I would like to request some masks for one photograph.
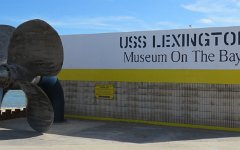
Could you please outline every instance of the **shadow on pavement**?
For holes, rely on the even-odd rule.
[[[210,139],[217,138],[236,137],[240,137],[240,133],[209,130],[200,129],[182,128],[172,127],[160,126],[148,125],[129,123],[121,123],[113,122],[97,121],[75,120],[68,120],[64,123],[58,123],[53,125],[49,132],[51,134],[55,134],[69,136],[89,138],[115,141],[135,143],[144,143],[167,142],[174,141],[189,140]]]
[[[200,129],[183,128],[160,126],[149,125],[130,123],[124,123],[101,121],[77,120],[68,120],[63,123],[55,123],[49,131],[48,134],[69,136],[72,137],[76,137],[96,139],[113,141],[144,144],[142,143],[151,143],[166,142],[187,140],[214,139],[224,138],[231,137],[240,137],[240,133],[208,130]],[[19,119],[15,119],[3,121],[0,121],[0,140],[23,139],[35,137],[42,135],[34,130],[27,124],[26,118],[21,118]]]
[[[6,140],[19,139],[23,139],[35,137],[41,135],[40,133],[36,132],[33,130],[31,128],[28,124],[25,118],[19,118],[21,119],[16,119],[0,121],[0,140]]]

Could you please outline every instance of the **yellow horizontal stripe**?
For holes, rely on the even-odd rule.
[[[107,118],[97,117],[87,116],[71,115],[67,114],[66,113],[65,118],[75,119],[92,120],[106,121],[121,122],[138,123],[148,124],[153,125],[170,126],[177,127],[183,127],[192,128],[203,129],[214,130],[229,131],[240,132],[240,128],[233,128],[221,127],[213,126],[197,125],[187,124],[173,123],[161,122],[153,121],[135,120],[125,119]]]
[[[183,83],[201,83],[224,84],[240,84],[240,70],[166,70],[146,69],[63,69],[58,76],[60,80],[70,80],[93,81],[108,81],[131,82],[162,82]]]

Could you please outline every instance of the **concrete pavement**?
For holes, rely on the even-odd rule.
[[[240,145],[240,133],[195,129],[157,126],[128,123],[122,123],[99,121],[73,120],[67,120],[66,122],[54,124],[50,131],[44,134],[40,134],[34,131],[29,127],[25,118],[17,119],[2,121],[0,123],[0,150],[4,149],[9,150],[34,150],[32,149],[40,150],[44,149],[46,150],[51,149],[66,150],[64,149],[73,150],[89,150],[93,149],[100,150],[104,150],[108,149],[115,150],[135,150],[149,149],[147,150],[171,149],[188,150],[193,149],[197,150],[220,149],[239,149]]]

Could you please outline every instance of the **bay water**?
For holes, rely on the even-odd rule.
[[[24,92],[21,90],[9,90],[5,95],[3,100],[2,103],[1,108],[21,108],[26,107],[26,98]]]

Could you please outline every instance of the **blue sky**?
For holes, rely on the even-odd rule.
[[[94,33],[117,32],[153,30],[173,29],[184,28],[189,28],[190,24],[193,28],[219,26],[233,26],[240,25],[240,0],[37,0],[7,0],[1,1],[0,10],[0,24],[8,24],[13,26],[17,26],[24,21],[37,18],[45,20],[49,23],[61,34],[83,34]]]

